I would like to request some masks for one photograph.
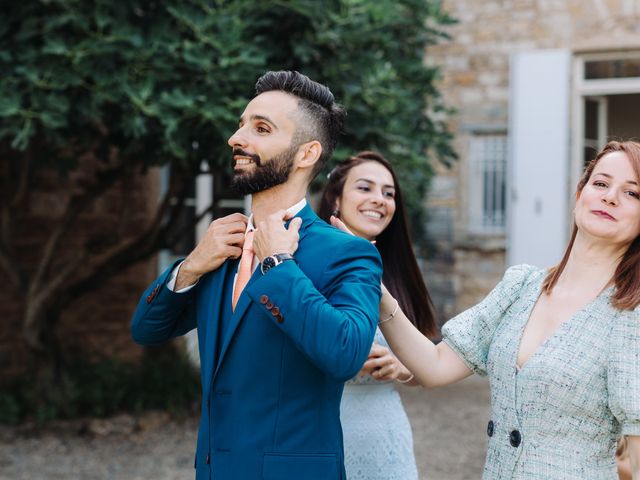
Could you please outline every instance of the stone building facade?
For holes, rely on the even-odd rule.
[[[459,22],[446,30],[452,38],[428,49],[427,62],[439,65],[443,73],[441,87],[446,103],[456,111],[450,119],[459,160],[450,171],[440,167],[427,204],[431,219],[428,228],[440,253],[428,264],[427,275],[433,274],[431,282],[439,292],[451,292],[452,298],[442,301],[444,315],[450,316],[476,303],[499,281],[506,267],[514,263],[553,264],[562,250],[570,224],[571,196],[584,160],[611,138],[640,137],[640,0],[443,0],[443,7]],[[547,245],[526,229],[538,224],[558,238]],[[550,182],[535,176],[545,169]],[[551,205],[543,203],[554,194],[558,199]],[[554,126],[545,131],[546,118]]]

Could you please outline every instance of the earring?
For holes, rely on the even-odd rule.
[[[337,218],[339,217],[339,209],[336,208],[331,214]]]

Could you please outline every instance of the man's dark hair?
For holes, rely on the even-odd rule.
[[[296,71],[269,71],[258,79],[255,86],[256,95],[271,91],[282,91],[295,96],[299,99],[299,108],[300,116],[293,141],[296,146],[314,140],[319,141],[322,146],[322,153],[311,174],[311,180],[316,176],[331,156],[336,146],[339,135],[342,131],[346,114],[342,106],[336,103],[334,97],[329,88]]]

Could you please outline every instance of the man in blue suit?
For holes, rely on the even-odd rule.
[[[339,408],[344,381],[357,373],[368,356],[377,324],[382,264],[374,246],[360,238],[345,234],[320,220],[305,201],[308,185],[334,150],[345,115],[328,88],[296,72],[268,72],[256,82],[256,95],[241,115],[238,129],[229,139],[234,161],[234,184],[240,193],[252,195],[251,218],[237,213],[214,221],[197,247],[182,261],[169,268],[144,292],[132,321],[133,339],[144,345],[159,344],[197,327],[201,362],[202,408],[195,463],[197,480],[329,480],[345,478]]]

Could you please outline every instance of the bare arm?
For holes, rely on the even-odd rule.
[[[393,318],[380,324],[380,328],[388,342],[392,350],[399,359],[414,375],[419,384],[428,388],[450,384],[468,377],[472,372],[452,349],[443,342],[436,346],[417,329],[404,314],[399,307]],[[383,293],[380,305],[380,318],[384,320],[389,317],[396,307],[397,303],[383,285]]]
[[[631,471],[632,479],[635,480],[640,480],[640,436],[626,436],[627,443],[627,447],[629,455]]]
[[[372,354],[363,366],[362,373],[371,373],[377,380],[387,380],[398,379],[402,381],[409,378],[412,373],[415,377],[407,384],[412,385],[419,384],[428,388],[450,384],[468,377],[472,372],[451,348],[442,342],[437,347],[412,324],[399,307],[397,302],[391,295],[384,285],[382,285],[382,296],[380,304],[380,319],[386,319],[391,313],[395,311],[393,319],[378,324],[398,360],[395,365],[389,365],[385,368],[379,368],[388,362],[371,357],[383,355],[373,355],[376,345],[372,347]],[[353,234],[343,222],[333,215],[330,220],[332,225],[348,233]],[[396,373],[394,377],[390,375],[394,369]]]

